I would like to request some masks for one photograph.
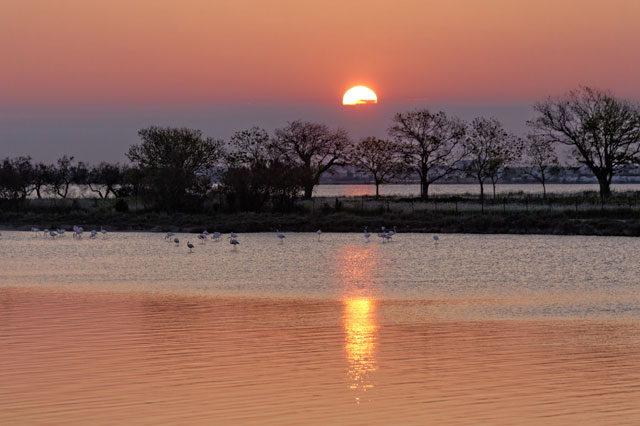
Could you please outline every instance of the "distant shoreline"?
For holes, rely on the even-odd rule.
[[[605,211],[600,214],[594,210],[573,214],[569,211],[499,212],[478,213],[422,212],[412,214],[390,213],[361,215],[349,212],[306,214],[248,213],[207,215],[199,214],[133,213],[101,212],[29,213],[0,212],[0,229],[14,231],[30,231],[32,227],[55,229],[59,228],[72,229],[73,225],[83,226],[86,231],[103,227],[110,231],[199,233],[204,230],[224,232],[272,232],[278,229],[284,232],[314,232],[319,229],[325,232],[362,232],[366,226],[374,234],[382,226],[397,227],[398,232],[431,233],[506,234],[585,235],[616,236],[640,236],[640,215],[633,211]]]

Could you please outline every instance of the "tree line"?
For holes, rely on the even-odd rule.
[[[379,185],[418,175],[422,199],[428,200],[430,185],[453,175],[465,175],[478,181],[483,199],[485,185],[492,185],[495,197],[495,185],[510,167],[527,165],[526,172],[544,186],[559,163],[556,148],[562,145],[569,146],[572,161],[587,167],[598,180],[602,199],[609,197],[612,178],[623,168],[640,162],[640,109],[637,104],[616,98],[612,93],[584,87],[559,98],[551,98],[533,105],[537,116],[527,123],[530,131],[524,138],[511,134],[494,118],[479,117],[467,122],[444,113],[423,109],[394,114],[387,138],[367,137],[354,142],[343,129],[333,129],[321,123],[293,121],[271,133],[257,127],[237,132],[227,141],[206,137],[198,129],[150,127],[139,130],[140,143],[130,147],[126,154],[129,164],[102,163],[91,166],[65,155],[54,164],[34,163],[30,157],[5,158],[0,167],[0,199],[18,200],[33,196],[40,198],[47,195],[66,199],[71,185],[83,185],[103,199],[139,196],[155,209],[170,211],[196,211],[209,199],[216,197],[235,210],[259,211],[267,205],[276,210],[289,210],[300,196],[310,199],[323,174],[332,172],[336,167],[349,165],[359,172],[370,176],[379,195]]]

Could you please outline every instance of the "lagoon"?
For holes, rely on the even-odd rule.
[[[398,234],[390,244],[373,237],[368,244],[361,234],[288,233],[282,245],[273,233],[241,234],[237,251],[225,241],[197,244],[191,255],[183,244],[194,235],[182,234],[177,247],[156,233],[109,233],[106,238],[74,240],[69,236],[54,241],[26,232],[3,232],[0,248],[0,392],[0,424],[390,424],[479,424],[619,424],[640,422],[640,282],[639,239],[621,237],[466,235],[441,235],[437,245],[429,234]]]

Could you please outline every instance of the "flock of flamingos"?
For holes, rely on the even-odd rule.
[[[35,237],[39,236],[41,232],[44,237],[54,239],[64,237],[67,232],[65,229],[46,229],[32,228],[31,231]],[[397,234],[396,226],[389,230],[382,226],[377,235],[383,243],[391,241],[393,236]],[[202,243],[209,239],[218,242],[223,238],[223,234],[219,232],[210,233],[206,230],[195,237]],[[168,232],[163,238],[168,242],[173,242],[176,246],[180,246],[180,239],[172,232]],[[231,232],[227,238],[235,251],[238,244],[240,244],[237,233]],[[99,232],[94,229],[89,232],[89,239],[95,239],[99,234],[106,238],[108,231],[101,227]],[[82,239],[84,233],[84,229],[78,226],[74,226],[72,236],[75,239]],[[366,226],[363,233],[366,242],[370,242],[371,233]],[[276,236],[282,244],[286,237],[284,234],[276,230]],[[186,245],[191,253],[195,247],[193,243],[187,241]],[[322,234],[321,229],[315,232],[319,241]],[[434,234],[433,239],[437,244],[440,238]],[[0,233],[0,239],[2,239],[2,233]]]

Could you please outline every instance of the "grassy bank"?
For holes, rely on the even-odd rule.
[[[216,214],[212,215],[129,212],[71,210],[55,212],[0,212],[0,228],[7,230],[29,230],[33,227],[54,229],[59,228],[71,229],[73,225],[83,226],[85,230],[98,229],[102,226],[111,231],[201,232],[202,230],[226,232],[269,232],[277,229],[290,232],[313,232],[318,229],[328,232],[361,232],[367,225],[371,231],[376,231],[382,226],[392,227],[396,226],[399,232],[507,234],[599,235],[624,236],[640,236],[640,216],[636,210],[622,208],[602,210],[598,209],[578,211],[566,210],[533,211],[525,212],[497,211],[483,212],[424,211],[405,213],[395,212],[363,213],[348,211],[286,214],[260,213]]]

